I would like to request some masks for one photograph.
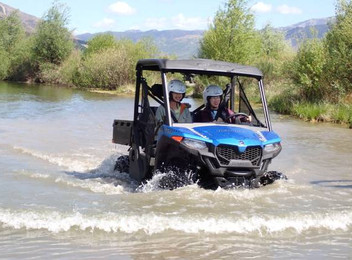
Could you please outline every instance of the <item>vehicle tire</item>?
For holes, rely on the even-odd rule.
[[[129,171],[129,157],[128,155],[125,155],[118,157],[115,164],[114,169],[114,171],[124,172],[128,173]]]
[[[286,180],[288,179],[286,175],[280,172],[274,171],[269,171],[261,177],[259,183],[264,186],[270,184],[274,183],[277,180]]]
[[[197,179],[196,172],[192,168],[187,166],[183,163],[179,163],[173,162],[175,163],[164,165],[158,169],[164,176],[159,180],[159,187],[163,189],[167,189],[171,190],[185,186],[194,184],[195,183]]]

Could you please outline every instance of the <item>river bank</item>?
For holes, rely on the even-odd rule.
[[[284,98],[281,95],[268,91],[269,108],[274,111],[280,114],[292,116],[311,123],[331,123],[340,125],[352,129],[352,104],[348,103],[335,104],[326,102],[316,103],[301,102],[297,100],[293,100],[288,97]],[[51,86],[72,89],[76,89],[89,92],[109,95],[122,96],[133,96],[135,92],[135,85],[129,84],[120,87],[115,90],[108,90],[97,88],[84,88],[59,84],[50,84]],[[33,82],[30,81],[26,82],[16,82],[22,84],[33,85]],[[197,97],[202,96],[198,93],[194,93],[191,95]],[[46,84],[44,83],[35,83],[38,84]]]
[[[279,95],[278,97],[273,97],[269,102],[269,108],[270,108],[278,113],[292,116],[309,122],[316,123],[332,123],[342,125],[351,129],[352,129],[352,104],[346,103],[335,104],[326,102],[315,103],[311,103],[303,101],[290,102],[290,100],[280,99]]]

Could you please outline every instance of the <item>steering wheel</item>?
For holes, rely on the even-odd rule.
[[[251,119],[250,116],[249,116],[245,113],[236,113],[231,115],[226,118],[226,122],[232,121],[233,117],[235,120],[234,124],[247,124],[251,123]]]

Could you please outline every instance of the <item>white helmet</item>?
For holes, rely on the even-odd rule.
[[[215,85],[210,85],[206,87],[203,92],[203,99],[205,104],[207,104],[208,98],[209,97],[217,96],[221,96],[223,95],[223,91],[219,86]]]
[[[168,87],[169,93],[172,92],[176,93],[185,94],[186,90],[186,86],[181,82],[183,81],[177,80],[172,80],[168,83]]]

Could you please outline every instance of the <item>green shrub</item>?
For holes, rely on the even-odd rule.
[[[5,79],[8,77],[8,70],[10,65],[10,61],[9,56],[7,52],[1,48],[0,49],[0,61],[1,59],[0,66],[0,80],[4,80]]]
[[[134,83],[135,73],[135,68],[136,64],[139,59],[155,57],[154,56],[156,52],[156,47],[147,38],[135,43],[129,40],[123,39],[115,42],[117,43],[112,47],[101,49],[96,52],[91,52],[81,60],[81,64],[76,69],[72,69],[74,75],[72,81],[74,85],[85,88],[98,88],[108,90],[114,90],[125,85]]]
[[[326,43],[325,47],[328,53],[328,62],[326,70],[327,77],[326,78],[332,87],[332,92],[339,97],[340,97],[352,92],[352,0],[338,0],[336,4],[336,22],[331,27],[326,36]]]
[[[50,63],[59,64],[69,56],[74,47],[71,32],[65,27],[68,22],[68,10],[66,6],[55,1],[52,6],[48,11],[43,18],[38,24],[34,35],[34,39],[33,52],[36,60],[41,63]]]
[[[110,90],[114,90],[120,86],[128,83],[131,81],[130,68],[130,61],[123,49],[118,49],[114,48],[105,50],[99,53],[92,54],[83,61],[78,71],[77,76],[74,80],[75,85],[87,88],[98,88]]]
[[[32,52],[31,52],[33,44],[33,37],[27,37],[17,44],[11,57],[11,63],[9,69],[9,79],[16,81],[27,81],[27,80],[35,77],[35,71],[37,71],[36,66],[37,66],[36,62],[33,58]]]
[[[328,110],[328,106],[326,104],[322,103],[315,104],[309,103],[304,103],[306,102],[302,103],[295,103],[293,107],[293,114],[300,118],[310,121],[328,121],[327,114]]]
[[[229,0],[224,5],[224,7],[219,9],[216,13],[212,23],[209,25],[209,29],[205,31],[203,37],[200,42],[198,57],[239,63],[244,64],[252,64],[260,52],[261,44],[259,34],[255,29],[255,18],[253,14],[249,9],[247,0]]]
[[[38,78],[37,79],[38,81],[44,83],[57,84],[61,84],[61,77],[60,75],[59,66],[49,62],[45,62],[47,63],[40,63],[39,67],[39,71],[37,75]]]
[[[343,123],[352,124],[352,105],[344,104],[340,104],[335,108],[331,110],[331,117],[333,122],[338,123]]]
[[[114,36],[110,34],[100,34],[90,39],[87,43],[88,47],[84,50],[84,55],[87,56],[92,55],[90,54],[98,53],[104,50],[115,47],[116,46],[116,42]]]
[[[78,50],[74,50],[70,55],[62,64],[60,68],[60,73],[61,83],[68,86],[74,86],[75,79],[80,76],[79,75],[79,69],[81,65],[81,52]]]
[[[317,39],[312,39],[304,42],[300,47],[293,63],[293,72],[292,77],[294,81],[300,89],[300,94],[301,98],[307,101],[311,101],[315,102],[321,100],[326,96],[327,92],[326,87],[323,83],[322,77],[323,73],[323,69],[326,63],[326,57],[323,42]]]

